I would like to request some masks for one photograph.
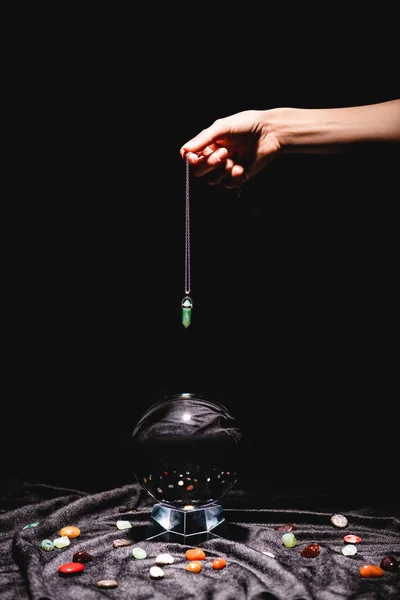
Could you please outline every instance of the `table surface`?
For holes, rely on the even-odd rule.
[[[0,595],[3,600],[18,600],[46,598],[65,600],[98,599],[109,593],[120,600],[134,598],[179,599],[258,600],[262,599],[347,600],[351,598],[381,600],[400,599],[400,572],[384,570],[379,578],[365,578],[360,573],[360,567],[367,564],[379,565],[385,556],[392,556],[397,562],[400,558],[400,506],[394,498],[391,502],[364,506],[354,499],[340,505],[338,497],[321,494],[279,490],[233,488],[222,502],[226,525],[224,536],[195,543],[207,554],[199,574],[186,571],[188,561],[184,552],[194,544],[146,539],[146,534],[154,502],[136,483],[113,488],[88,491],[20,481],[15,481],[2,491],[1,536],[1,554]],[[81,535],[71,539],[67,547],[46,552],[40,548],[43,539],[56,540],[61,529],[71,525],[78,527]],[[79,574],[63,576],[57,571],[61,565],[72,561],[78,551],[87,551],[93,558]],[[160,552],[173,555],[174,563],[163,567],[164,577],[158,580],[150,577],[150,570]],[[349,533],[362,538],[356,545],[357,553],[353,556],[345,556],[342,551],[346,544],[343,537]],[[96,581],[115,578],[119,588],[106,592],[96,587]],[[310,558],[304,557],[301,552],[311,544],[318,544],[319,554]],[[335,514],[345,515],[348,525],[343,528],[335,526],[330,519]],[[295,545],[289,548],[284,545],[282,536],[290,530],[295,535]],[[224,558],[227,565],[221,570],[213,570],[212,563],[213,558]],[[143,548],[148,556],[143,560],[133,558],[133,547]],[[112,543],[119,538],[129,539],[129,545],[116,548]],[[129,528],[124,530],[117,528],[118,521],[128,522]]]

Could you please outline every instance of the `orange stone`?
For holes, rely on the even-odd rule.
[[[214,570],[218,570],[223,569],[226,565],[226,560],[223,558],[214,558],[212,562],[212,567]]]
[[[79,528],[75,526],[67,526],[62,528],[59,532],[59,534],[61,537],[65,536],[69,538],[75,538],[79,536],[81,532]]]
[[[200,548],[195,548],[193,549],[188,549],[185,553],[186,558],[191,561],[195,561],[204,560],[206,559],[206,555],[204,551]]]
[[[367,578],[380,577],[385,573],[379,565],[368,564],[365,564],[360,567],[359,571],[361,576]]]
[[[196,573],[200,572],[202,569],[202,565],[200,561],[191,561],[187,564],[186,569],[188,571]]]

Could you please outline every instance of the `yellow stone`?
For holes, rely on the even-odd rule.
[[[70,545],[70,539],[66,536],[61,536],[61,537],[54,539],[54,541],[53,542],[55,547],[59,549],[66,547]]]
[[[59,532],[60,537],[66,536],[69,538],[75,538],[79,536],[81,532],[79,528],[75,526],[67,526],[62,528]]]

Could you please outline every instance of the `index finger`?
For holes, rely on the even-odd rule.
[[[206,129],[202,130],[199,134],[187,142],[180,148],[180,153],[183,158],[188,152],[194,153],[198,153],[204,151],[207,147],[211,146],[215,150],[216,146],[215,145],[218,140],[222,134],[221,130],[215,126],[215,124]]]

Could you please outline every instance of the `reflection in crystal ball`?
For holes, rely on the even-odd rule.
[[[242,435],[234,418],[224,406],[200,395],[192,394],[180,394],[166,397],[146,411],[137,424],[132,435],[132,439],[137,460],[135,467],[135,475],[142,488],[157,501],[175,507],[206,506],[220,501],[237,481],[237,470],[238,448]]]

